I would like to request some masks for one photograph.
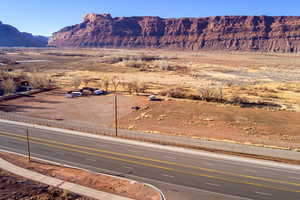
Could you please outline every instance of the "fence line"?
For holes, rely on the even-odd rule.
[[[13,113],[6,112],[0,111],[0,119],[2,119],[20,122],[38,125],[65,129],[83,132],[101,135],[115,136],[115,128],[110,128],[92,125],[82,124],[78,123],[61,121],[57,121],[26,116]],[[185,141],[184,140],[189,138],[181,138],[179,143],[177,137],[158,134],[152,134],[139,131],[128,130],[122,129],[118,129],[118,137],[143,141],[145,141],[163,144],[187,145],[192,143]]]
[[[171,145],[191,148],[205,150],[209,150],[225,152],[233,152],[245,154],[256,155],[261,155],[267,157],[274,158],[274,153],[271,149],[259,147],[243,145],[243,144],[226,143],[219,141],[209,141],[200,139],[196,139],[184,137],[166,135],[162,134],[153,134],[140,131],[127,130],[123,129],[118,129],[118,137],[122,138],[155,143],[166,145]],[[0,111],[0,119],[2,119],[32,124],[51,127],[59,128],[83,132],[101,135],[115,136],[115,128],[110,128],[92,125],[82,124],[72,122],[58,121],[51,120],[32,117],[21,115],[15,113],[11,113]],[[277,155],[276,157],[285,159],[296,160],[300,160],[299,153],[300,152],[292,151],[276,150]]]

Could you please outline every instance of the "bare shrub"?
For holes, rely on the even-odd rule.
[[[171,71],[172,69],[171,65],[166,61],[164,60],[159,60],[161,61],[157,61],[153,62],[153,64],[154,66],[159,68],[160,70],[167,71]]]
[[[240,105],[241,104],[245,104],[249,103],[249,100],[247,98],[238,96],[237,97],[236,95],[232,97],[230,101],[230,103]]]
[[[216,87],[205,85],[200,87],[199,86],[198,91],[199,95],[202,100],[210,102],[211,101],[222,102],[224,101],[223,88],[224,87],[218,86],[220,87]]]
[[[230,87],[234,86],[234,81],[232,80],[230,80],[226,82],[226,84],[229,88]]]
[[[154,55],[147,55],[144,53],[131,57],[131,60],[135,60],[150,61],[158,60],[162,59],[158,56]]]
[[[176,87],[174,88],[173,88],[161,91],[160,94],[160,95],[165,96],[176,98],[187,98],[188,96],[188,90],[181,87]]]
[[[85,87],[88,87],[89,83],[92,82],[92,79],[88,78],[84,78],[86,79],[83,79],[83,84],[84,82]]]
[[[10,58],[4,57],[0,57],[0,63],[6,64],[9,65],[14,65],[18,63],[14,60]]]
[[[117,55],[113,56],[109,56],[103,57],[103,58],[102,62],[104,63],[113,64],[123,61],[125,57],[120,55],[119,56]]]
[[[10,73],[6,71],[2,70],[0,70],[0,78],[1,80],[5,80],[11,78],[12,78]]]
[[[4,92],[6,94],[14,93],[16,90],[16,84],[13,79],[5,79],[7,80],[3,80],[1,83],[1,88]]]
[[[185,70],[188,68],[184,66],[180,66],[172,64],[165,60],[158,60],[156,62],[155,60],[152,64],[154,67],[158,68],[163,71],[170,71]]]
[[[71,83],[74,88],[74,89],[78,90],[80,86],[82,81],[80,77],[73,77],[72,82],[73,83]]]
[[[106,56],[102,58],[102,62],[106,63],[113,64],[120,62],[127,61],[144,61],[146,62],[151,61],[158,60],[162,59],[158,56],[154,55],[146,55],[145,53],[134,55],[130,55],[121,53],[119,54],[108,56]]]
[[[121,65],[125,67],[136,68],[141,68],[147,64],[141,60],[135,60],[137,61],[133,60],[125,60],[121,62]]]
[[[147,83],[145,82],[140,82],[138,83],[139,93],[145,93],[146,91],[149,87]]]
[[[127,85],[128,83],[124,81],[120,81],[120,86],[122,87],[123,91],[129,91],[127,89]]]
[[[192,71],[191,76],[196,79],[201,79],[199,78],[203,77],[203,74],[199,72],[193,72]]]
[[[135,80],[136,81],[132,81],[130,82],[124,83],[124,87],[126,90],[127,91],[131,94],[135,92],[137,94],[141,93],[145,93],[145,92],[148,88],[148,84],[145,82],[139,82]]]
[[[28,81],[33,88],[38,89],[42,89],[49,88],[51,86],[51,82],[49,78],[44,75],[36,73],[32,74],[31,73],[28,77],[29,80]]]

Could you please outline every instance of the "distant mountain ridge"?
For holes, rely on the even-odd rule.
[[[300,16],[220,16],[200,18],[165,18],[147,16],[143,17],[120,17],[112,18],[110,14],[87,14],[82,23],[66,27],[55,33],[51,37],[48,44],[52,46],[63,47],[101,47],[148,48],[176,48],[197,50],[201,49],[216,50],[237,50],[256,51],[279,52],[300,52]]]
[[[7,24],[3,24],[0,20],[0,46],[5,47],[46,47],[48,42],[48,37],[40,36],[33,36],[32,34],[24,32],[20,32],[17,28]]]

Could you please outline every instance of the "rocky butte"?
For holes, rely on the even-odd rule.
[[[3,24],[0,20],[0,46],[9,47],[46,47],[47,45],[48,39],[47,37],[39,36],[33,36],[32,34],[24,32],[20,32],[19,30],[12,26],[7,24]]]
[[[300,52],[300,16],[220,16],[201,18],[165,18],[147,16],[143,17],[120,17],[112,18],[110,14],[87,14],[82,23],[64,28],[54,34],[50,39],[48,44],[52,46],[63,47],[107,47],[130,48],[175,48],[197,50],[201,49],[214,50],[237,50],[256,51],[279,52]]]

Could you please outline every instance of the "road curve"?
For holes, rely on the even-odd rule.
[[[223,195],[225,199],[231,199],[280,200],[284,199],[289,200],[300,200],[300,170],[277,167],[265,166],[261,163],[254,161],[252,163],[239,161],[239,159],[231,160],[201,155],[155,148],[150,146],[136,145],[131,143],[121,142],[99,138],[94,138],[68,134],[57,131],[34,128],[30,128],[30,136],[31,150],[34,156],[99,172],[109,173],[139,180],[146,180],[159,187],[165,187],[170,189],[183,188],[190,192],[188,199],[192,199],[201,200],[200,195],[198,199],[194,198],[203,191],[207,195]],[[27,127],[21,125],[17,125],[0,122],[0,148],[20,153],[26,153],[27,149],[26,142],[26,131]],[[198,194],[193,196],[193,192]]]

